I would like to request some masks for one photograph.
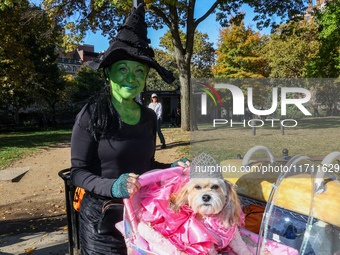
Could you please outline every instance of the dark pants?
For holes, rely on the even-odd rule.
[[[81,203],[79,221],[79,230],[81,246],[81,255],[123,255],[127,254],[127,251],[125,243],[124,238],[121,234],[113,235],[99,235],[97,231],[97,227],[101,214],[103,204],[107,201],[96,198],[88,193],[85,193],[84,197]],[[117,219],[117,222],[121,221],[123,219]],[[123,211],[123,205],[122,208]]]
[[[163,135],[161,131],[161,121],[160,117],[157,121],[157,132],[161,143],[164,144],[165,144],[165,140]]]

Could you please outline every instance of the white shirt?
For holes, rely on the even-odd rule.
[[[161,118],[162,114],[162,104],[158,102],[157,103],[153,103],[151,102],[148,107],[149,108],[155,111],[155,112],[157,116],[157,120]]]

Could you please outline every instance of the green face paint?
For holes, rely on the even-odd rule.
[[[125,60],[121,60],[116,62],[110,67],[106,71],[111,83],[112,93],[113,97],[120,102],[124,99],[126,100],[135,98],[143,89],[146,83],[146,78],[149,70],[148,66],[136,61]]]

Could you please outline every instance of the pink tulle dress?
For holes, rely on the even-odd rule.
[[[162,182],[156,182],[141,188],[139,196],[141,207],[139,214],[140,220],[148,224],[165,237],[175,246],[180,250],[192,255],[204,254],[208,254],[211,248],[211,243],[214,243],[216,251],[227,251],[229,242],[232,240],[237,229],[237,226],[232,226],[229,228],[225,228],[217,216],[211,216],[202,218],[197,216],[189,206],[182,206],[180,212],[174,212],[169,205],[169,201],[171,194],[178,192],[190,178],[186,175],[179,175]]]

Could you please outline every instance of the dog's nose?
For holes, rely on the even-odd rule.
[[[210,201],[211,197],[212,196],[206,194],[202,196],[202,200],[205,202],[206,202]]]

